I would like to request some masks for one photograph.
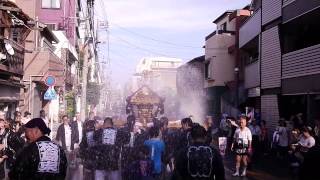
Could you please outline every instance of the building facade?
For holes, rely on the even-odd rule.
[[[236,115],[239,98],[240,98],[239,93],[236,89],[235,83],[239,84],[239,76],[235,70],[240,68],[239,60],[240,56],[238,48],[238,32],[241,24],[245,17],[250,16],[250,11],[244,9],[240,9],[242,10],[227,11],[212,22],[216,24],[216,30],[206,37],[205,48],[205,81],[204,86],[207,95],[206,99],[208,108],[207,115],[213,116],[216,120],[219,118],[222,111],[232,115]]]
[[[239,46],[245,55],[247,64],[245,70],[245,81],[249,96],[259,99],[261,108],[261,118],[267,121],[269,127],[275,127],[280,118],[284,118],[290,122],[296,115],[302,113],[303,121],[307,124],[312,124],[314,119],[320,116],[319,111],[315,109],[319,106],[319,83],[320,85],[319,77],[320,71],[319,66],[320,60],[318,55],[320,42],[319,37],[315,35],[319,30],[320,24],[316,19],[320,17],[320,2],[315,0],[306,1],[300,0],[267,0],[269,1],[254,0],[251,4],[253,14],[240,29],[240,41]]]
[[[39,21],[42,22],[47,25],[48,28],[53,31],[58,30],[62,30],[65,32],[66,36],[71,44],[74,46],[76,46],[77,37],[76,33],[76,29],[78,18],[76,14],[77,10],[76,5],[76,0],[39,0],[36,6],[38,10],[37,14],[39,18]]]
[[[23,91],[23,80],[24,70],[23,66],[25,62],[24,59],[24,54],[28,51],[25,47],[26,38],[30,32],[32,25],[27,24],[33,20],[19,8],[14,1],[1,1],[0,4],[1,8],[0,9],[0,65],[0,118],[14,118],[14,112],[18,111],[23,101],[20,96],[20,92]]]
[[[27,38],[26,47],[33,50],[31,54],[26,54],[24,67],[25,73],[24,77],[25,83],[25,91],[23,94],[25,103],[21,109],[22,112],[27,111],[31,112],[33,117],[38,117],[41,109],[45,110],[49,119],[58,122],[60,114],[67,114],[68,110],[66,99],[66,94],[76,88],[72,85],[77,82],[72,79],[78,76],[76,71],[75,71],[78,59],[78,53],[75,46],[77,40],[76,33],[76,27],[78,22],[76,16],[76,6],[75,1],[35,0],[30,0],[26,1],[22,0],[17,0],[17,2],[29,16],[35,19],[35,27],[34,29]],[[56,80],[54,87],[57,94],[57,98],[49,101],[43,98],[44,94],[48,88],[45,84],[45,79],[49,76],[54,76]]]

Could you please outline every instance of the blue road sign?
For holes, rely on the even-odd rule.
[[[44,96],[44,100],[53,100],[57,98],[57,95],[53,87],[49,87],[47,91],[45,92]]]
[[[56,81],[54,76],[47,76],[45,80],[45,84],[50,87],[50,86],[54,86],[55,85],[55,81]]]

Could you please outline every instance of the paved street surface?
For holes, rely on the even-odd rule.
[[[226,174],[226,179],[230,179],[255,180],[290,180],[294,179],[285,162],[275,161],[272,157],[268,156],[260,158],[248,171],[247,169],[247,177],[233,177],[232,174],[234,173],[235,167],[234,156],[232,155],[227,156],[229,157],[224,157],[225,170]]]
[[[247,177],[233,177],[232,175],[234,172],[234,165],[233,161],[229,159],[230,160],[225,160],[225,167],[226,179],[229,180],[280,180],[292,180],[291,176],[286,168],[278,168],[277,165],[262,168],[262,167],[256,168],[252,168],[252,169],[247,171]],[[81,180],[83,179],[82,170],[83,168],[81,164],[78,169],[73,170],[69,173],[71,173],[72,180]],[[278,171],[283,171],[281,172]]]

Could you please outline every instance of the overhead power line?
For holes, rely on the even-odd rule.
[[[163,40],[160,40],[152,37],[146,36],[141,34],[127,29],[128,28],[121,27],[121,26],[116,24],[112,22],[111,24],[110,22],[110,24],[115,26],[122,30],[143,38],[147,39],[160,43],[168,44],[168,45],[180,47],[191,48],[201,49],[202,47],[191,46],[187,45],[178,44],[171,42]]]
[[[117,24],[112,22],[110,23],[106,18],[106,17],[102,17],[102,16],[96,13],[95,14],[95,15],[107,21],[109,25],[113,25],[124,31],[128,32],[136,36],[142,37],[142,38],[150,40],[156,42],[173,46],[178,47],[191,48],[195,49],[199,49],[203,48],[199,46],[200,47],[195,46],[185,45],[175,43],[168,41],[162,40],[148,36],[144,35],[128,29],[121,26]],[[104,3],[102,2],[101,1],[102,8],[105,9]],[[104,16],[107,16],[107,13],[103,10],[103,12]]]
[[[130,46],[141,51],[147,52],[153,54],[162,56],[171,57],[176,58],[172,56],[167,54],[156,52],[155,51],[144,48],[143,48],[132,43],[119,37],[114,35],[110,33],[110,35],[121,41]]]

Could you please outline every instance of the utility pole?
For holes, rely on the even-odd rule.
[[[86,44],[84,44],[84,50],[83,48],[84,54],[83,59],[82,76],[81,100],[81,104],[80,117],[82,122],[84,122],[86,117],[86,108],[87,104],[86,104],[87,84],[88,65],[88,45]]]
[[[81,121],[84,122],[86,118],[87,104],[87,89],[88,77],[88,73],[89,55],[88,57],[89,52],[89,48],[91,48],[89,44],[92,44],[95,49],[95,45],[94,36],[92,33],[91,25],[93,16],[93,11],[92,13],[93,7],[93,2],[88,1],[88,5],[85,14],[86,12],[86,18],[84,19],[85,23],[85,30],[86,28],[85,35],[86,37],[82,48],[83,54],[82,76],[81,93],[81,98],[80,117]]]

